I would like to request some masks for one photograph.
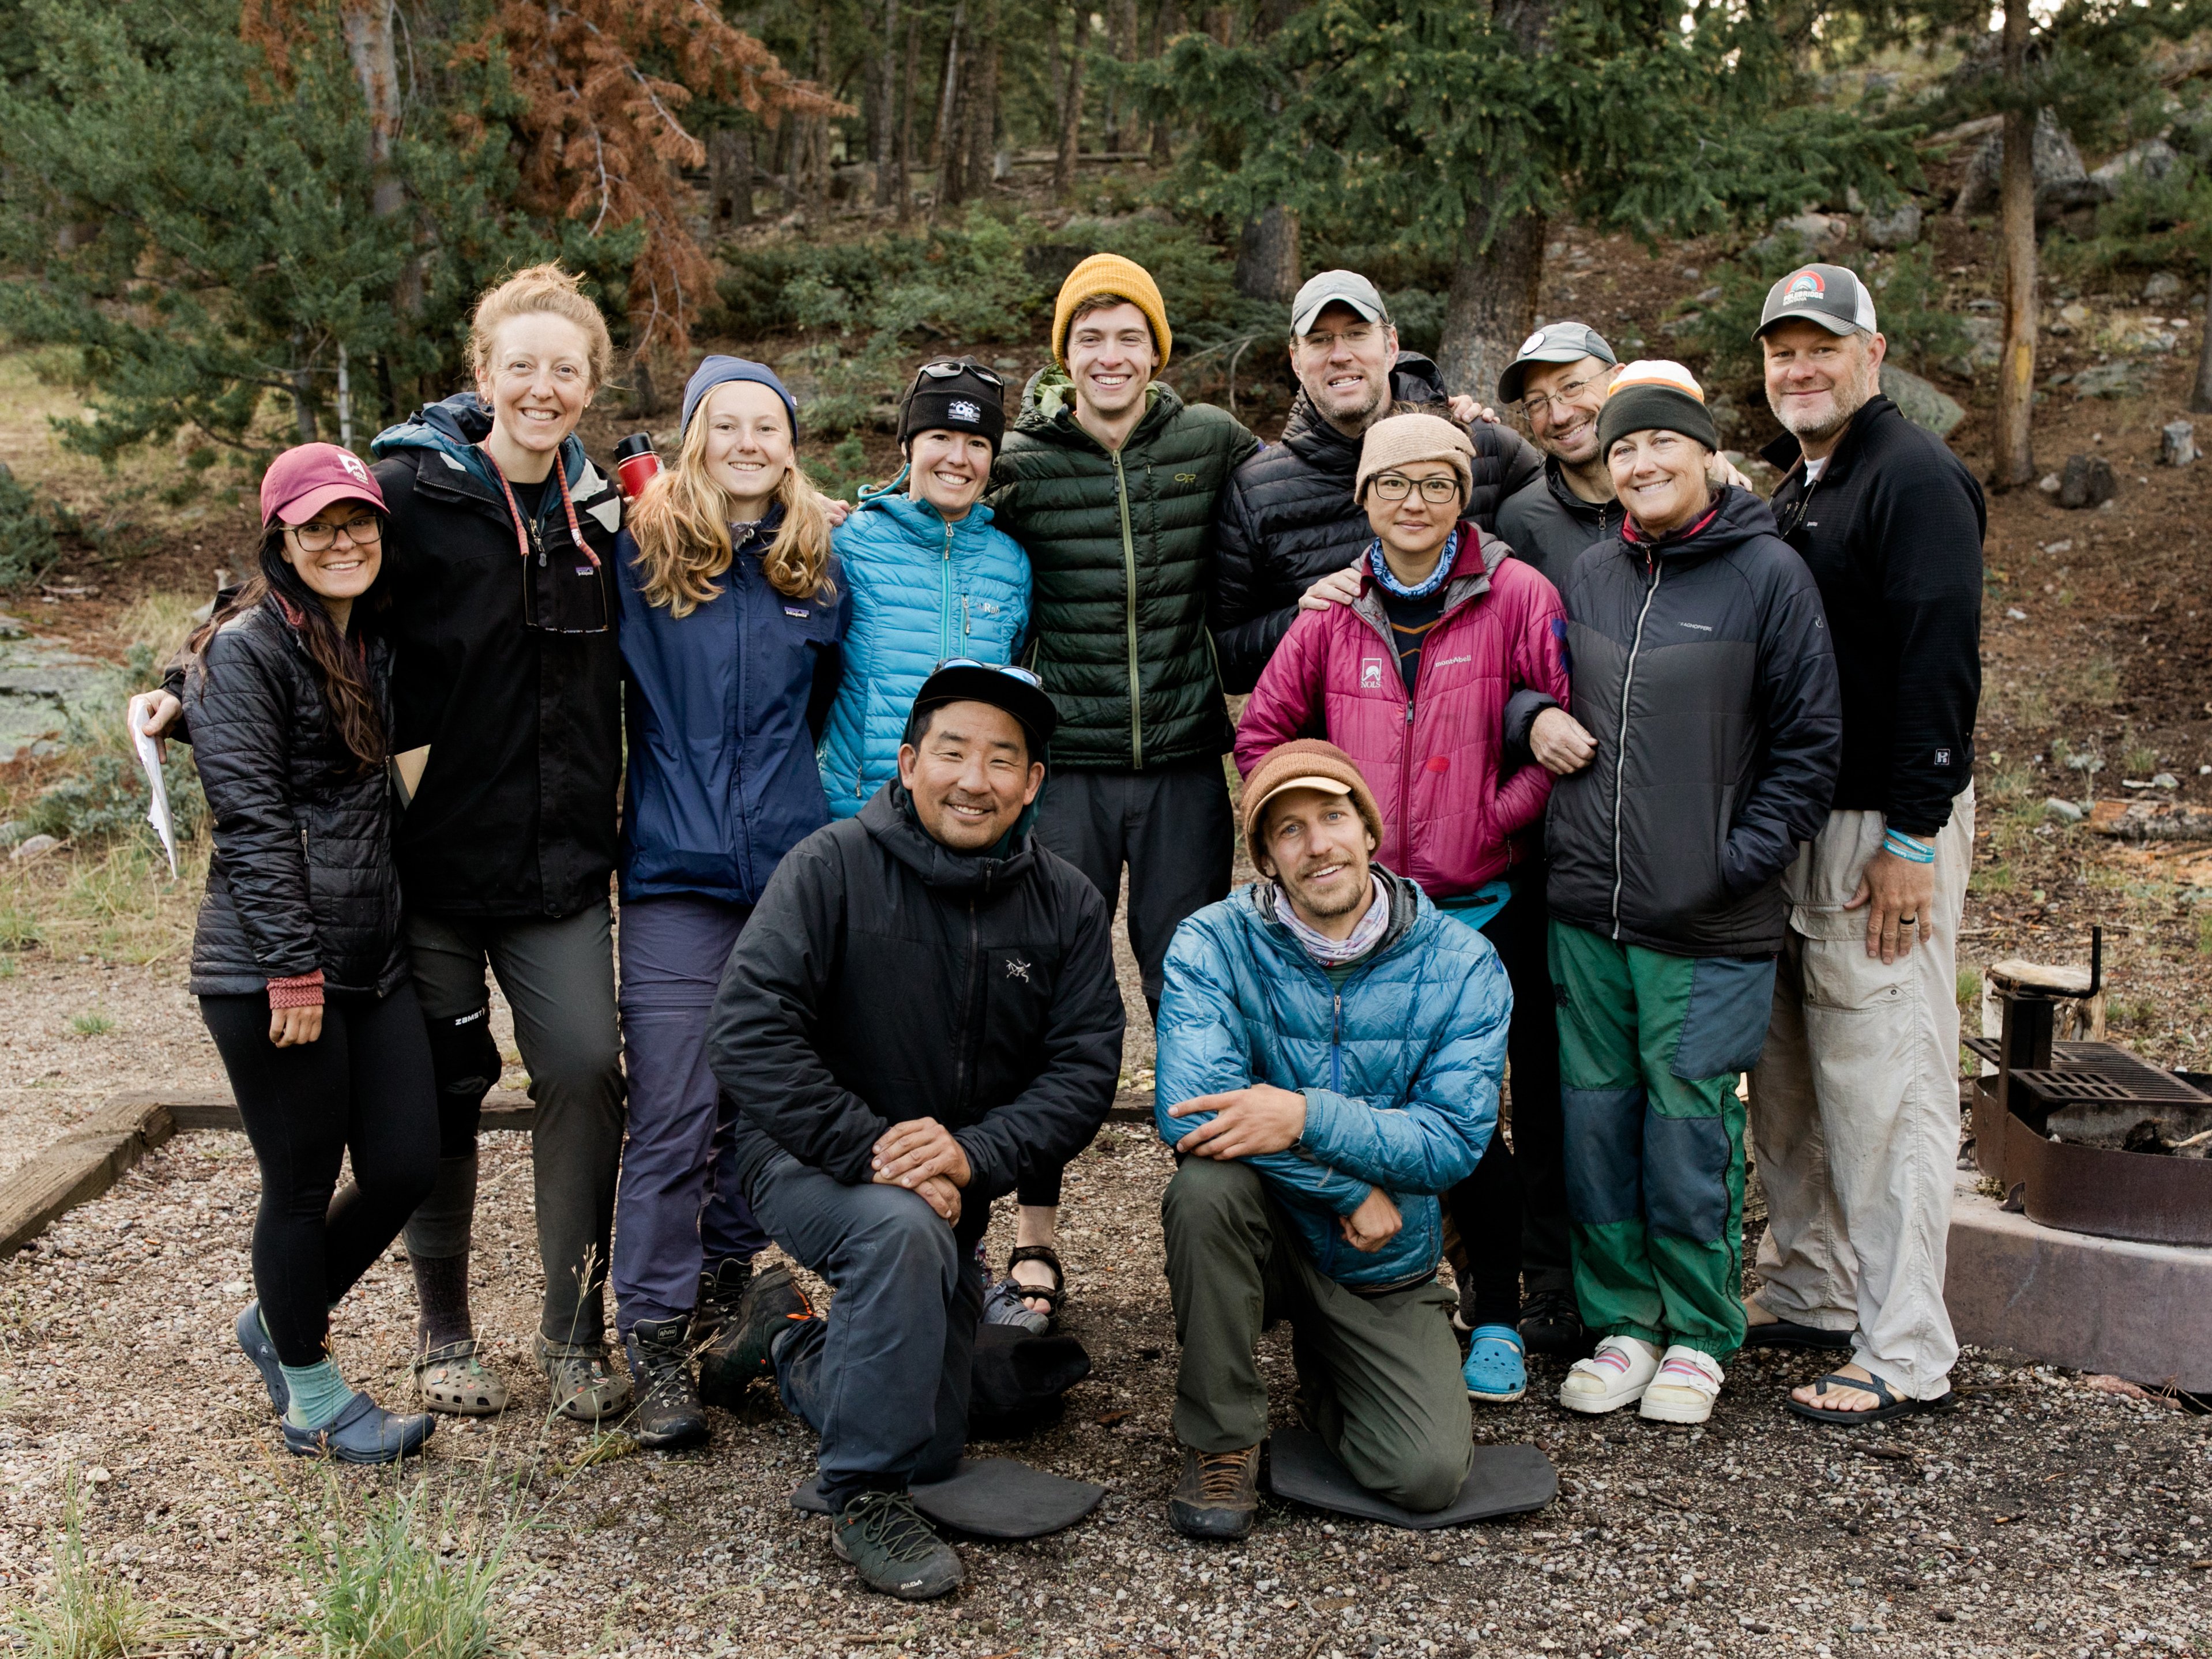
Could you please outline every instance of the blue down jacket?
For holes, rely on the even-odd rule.
[[[1196,913],[1178,928],[1167,957],[1158,1032],[1156,1126],[1170,1146],[1210,1115],[1171,1118],[1168,1108],[1196,1097],[1264,1083],[1304,1092],[1306,1133],[1295,1148],[1249,1159],[1297,1224],[1308,1255],[1320,1271],[1346,1286],[1373,1292],[1416,1284],[1434,1273],[1442,1251],[1438,1195],[1473,1172],[1495,1129],[1512,995],[1504,971],[1488,939],[1442,915],[1415,884],[1375,866],[1390,896],[1393,914],[1381,945],[1339,989],[1275,916],[1273,886],[1257,882]],[[1403,1214],[1403,1230],[1374,1255],[1354,1250],[1336,1225],[1364,1201],[1372,1184],[1388,1191]]]
[[[903,472],[881,492],[864,497],[833,538],[851,597],[851,620],[843,648],[843,676],[817,756],[830,813],[836,820],[854,816],[896,772],[897,751],[915,694],[939,662],[959,657],[994,663],[1011,662],[1027,632],[1032,578],[1022,547],[991,525],[992,511],[979,503],[957,524],[948,524],[934,507],[905,495]]]
[[[830,560],[833,597],[789,599],[768,583],[760,556],[781,521],[780,509],[738,545],[717,596],[680,619],[646,600],[636,547],[626,529],[617,544],[628,738],[628,766],[621,837],[620,891],[623,902],[684,893],[744,904],[756,903],[784,854],[829,820],[813,755],[814,733],[835,684],[849,605],[837,560]]]

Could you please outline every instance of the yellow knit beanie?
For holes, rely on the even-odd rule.
[[[1135,305],[1151,325],[1158,356],[1158,368],[1164,368],[1171,354],[1172,338],[1160,289],[1148,271],[1131,259],[1111,253],[1097,253],[1083,260],[1069,274],[1060,290],[1055,304],[1052,336],[1054,356],[1061,368],[1066,368],[1066,341],[1076,307],[1085,300],[1111,295]]]

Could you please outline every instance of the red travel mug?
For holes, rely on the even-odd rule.
[[[617,471],[620,485],[626,501],[635,502],[650,480],[662,471],[662,463],[653,449],[650,434],[640,432],[622,439],[616,447]]]

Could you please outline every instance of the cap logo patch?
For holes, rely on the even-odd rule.
[[[1541,330],[1530,335],[1522,343],[1516,356],[1526,356],[1540,348],[1545,343],[1545,336]]]
[[[1818,300],[1825,297],[1825,283],[1818,271],[1808,269],[1799,272],[1791,278],[1784,295],[1784,303],[1792,303],[1803,300]]]
[[[340,465],[349,476],[364,483],[368,481],[368,472],[362,462],[350,453],[342,453],[339,458]]]
[[[948,415],[950,419],[972,424],[980,422],[981,409],[977,403],[965,399],[955,399],[949,404]]]

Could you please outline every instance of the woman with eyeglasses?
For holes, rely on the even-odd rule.
[[[1265,668],[1239,725],[1235,758],[1246,773],[1281,742],[1317,732],[1352,755],[1376,791],[1386,831],[1377,860],[1419,884],[1442,911],[1486,937],[1501,957],[1515,995],[1508,1049],[1516,1103],[1557,1084],[1558,1060],[1540,902],[1516,896],[1516,882],[1540,868],[1538,838],[1552,777],[1538,765],[1511,766],[1504,757],[1506,704],[1516,691],[1533,690],[1564,707],[1569,696],[1559,598],[1552,585],[1463,514],[1472,475],[1472,448],[1459,426],[1432,415],[1407,414],[1382,420],[1365,433],[1354,491],[1374,532],[1356,599],[1300,614]],[[1522,1200],[1504,1136],[1494,1134],[1476,1171],[1446,1197],[1472,1273],[1460,1288],[1462,1322],[1472,1329],[1464,1377],[1470,1398],[1494,1404],[1518,1400],[1526,1390],[1525,1346],[1519,1331]]]
[[[333,444],[307,444],[277,457],[261,483],[264,528],[256,572],[189,640],[181,658],[181,688],[212,820],[215,850],[193,940],[190,983],[227,1072],[262,1178],[252,1249],[257,1297],[237,1317],[238,1340],[263,1377],[290,1452],[369,1464],[395,1461],[420,1447],[434,1426],[428,1415],[395,1416],[347,1386],[329,1351],[329,1313],[390,1243],[431,1185],[437,1168],[437,1109],[428,1042],[403,950],[387,763],[391,752],[390,652],[371,621],[381,602],[386,500],[361,460]],[[350,1156],[352,1181],[340,1191],[341,1161]]]
[[[781,859],[830,818],[814,750],[838,682],[848,604],[823,505],[796,461],[798,410],[790,392],[764,364],[713,355],[696,368],[684,391],[679,451],[637,497],[617,547],[629,744],[621,861],[620,1000],[629,1105],[611,1267],[618,1324],[640,1400],[630,1431],[649,1449],[696,1444],[708,1436],[701,1401],[733,1407],[749,1379],[732,1352],[745,1317],[766,1297],[787,1313],[805,1310],[785,1269],[751,1278],[751,1260],[767,1242],[730,1170],[727,1151],[735,1125],[719,1117],[720,1093],[705,1054],[708,1018],[729,955]]]

